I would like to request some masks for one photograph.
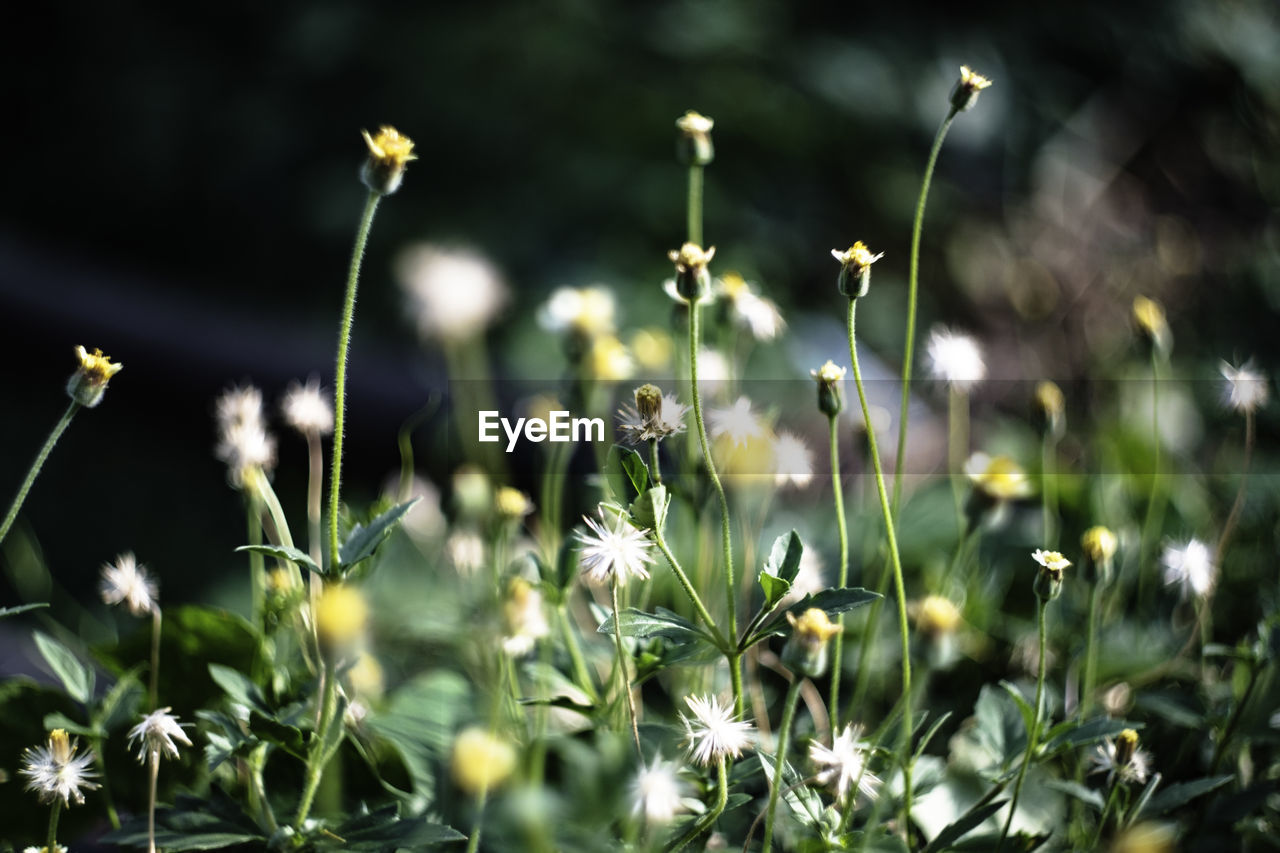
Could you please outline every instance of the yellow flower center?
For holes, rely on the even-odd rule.
[[[383,125],[376,136],[372,136],[366,131],[361,131],[372,158],[386,165],[403,168],[406,163],[417,158],[413,153],[414,144],[409,138],[402,135],[394,127]]]
[[[104,355],[100,349],[95,348],[90,355],[83,346],[77,346],[76,351],[80,364],[80,371],[89,382],[95,385],[105,385],[109,379],[122,369],[123,365],[119,363],[112,363],[109,357]]]

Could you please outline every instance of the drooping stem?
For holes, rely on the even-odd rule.
[[[53,429],[33,462],[6,515],[0,525],[0,543],[2,543],[10,530],[30,490],[52,450],[81,405],[73,400]]]
[[[621,615],[618,591],[619,583],[616,572],[610,586],[614,628],[613,632],[618,663],[620,686],[625,695],[629,721],[637,754],[643,761],[643,752],[639,738],[637,714],[627,663],[628,656],[623,645],[621,626]]]
[[[848,581],[848,532],[843,497],[838,445],[838,416],[834,414],[829,415],[830,461],[832,474],[832,484],[840,550],[837,588],[845,588]],[[839,729],[840,713],[839,698],[843,665],[844,617],[842,612],[836,619],[841,632],[836,635],[833,652],[830,694],[830,705],[831,727],[833,731]]]
[[[774,766],[774,772],[766,814],[763,847],[763,853],[767,853],[771,850],[774,830],[774,823],[779,792],[783,783],[783,769],[798,698],[803,678],[797,673],[788,689],[784,701],[783,714],[777,739],[778,743]]]
[[[901,739],[898,756],[903,772],[903,827],[910,848],[910,820],[912,793],[911,743],[912,739],[910,634],[905,595],[905,588],[893,517],[886,490],[879,454],[860,369],[856,344],[856,313],[857,299],[850,299],[848,309],[848,335],[852,366],[865,426],[874,473],[883,517],[897,600],[901,645],[902,689],[904,700]]]
[[[919,275],[919,256],[923,221],[932,175],[944,140],[956,112],[952,108],[940,125],[934,139],[923,177],[914,215],[911,248],[909,260],[908,302],[903,362],[900,422],[894,472],[892,509],[896,518],[900,508],[902,479],[907,438],[911,376],[914,351]]]
[[[330,480],[329,509],[329,531],[330,561],[336,564],[339,552],[339,534],[338,527],[342,458],[345,420],[346,371],[358,281],[365,248],[375,213],[381,196],[378,192],[370,191],[359,226],[352,252],[338,342],[335,373],[334,426]]]
[[[997,853],[1001,850],[1009,832],[1015,815],[1026,773],[1036,750],[1039,732],[1043,716],[1043,702],[1046,667],[1046,609],[1047,601],[1037,597],[1037,615],[1039,647],[1037,681],[1033,720],[1028,735],[1027,747],[1018,773],[1012,798],[1009,805],[1009,811],[996,849]]]
[[[667,849],[667,853],[676,853],[681,850],[701,834],[711,828],[724,810],[727,804],[728,792],[727,771],[725,759],[722,755],[718,760],[717,769],[718,786],[717,791],[717,800],[710,810],[703,815],[688,831],[673,842]]]
[[[696,425],[706,470],[718,497],[721,519],[722,556],[724,563],[729,634],[728,638],[731,644],[736,644],[738,635],[736,611],[737,592],[732,554],[731,521],[726,493],[718,475],[707,437],[698,382],[699,302],[695,299],[689,303],[689,353],[692,399]],[[730,672],[736,715],[741,716],[744,712],[740,655],[730,655]]]

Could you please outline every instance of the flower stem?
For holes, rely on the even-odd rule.
[[[736,584],[732,554],[731,521],[726,494],[717,472],[707,437],[698,382],[699,305],[696,299],[689,303],[689,350],[692,399],[697,430],[707,472],[718,497],[721,517],[721,534],[726,586],[726,595],[729,630],[728,640],[732,645],[738,642],[736,607]],[[740,655],[730,655],[730,671],[736,714],[740,717],[744,712]]]
[[[662,485],[662,480],[660,468],[660,461],[658,443],[657,437],[649,441],[650,447],[650,468],[652,477],[657,485]]]
[[[1118,779],[1113,782],[1103,809],[1100,815],[1093,840],[1089,848],[1095,850],[1099,848],[1099,844],[1108,818],[1115,801],[1116,796],[1120,786]]]
[[[702,246],[703,198],[704,166],[692,163],[689,168],[688,177],[687,200],[687,242]]]
[[[1043,501],[1042,505],[1043,521],[1043,540],[1047,548],[1057,548],[1059,511],[1058,490],[1058,481],[1056,470],[1057,440],[1051,429],[1046,429],[1042,442],[1042,483]]]
[[[912,738],[911,689],[911,669],[909,631],[903,576],[895,529],[895,525],[887,494],[876,440],[858,360],[856,344],[856,299],[850,299],[848,307],[848,335],[852,366],[865,426],[885,528],[897,599],[901,644],[902,690],[904,702],[899,760],[903,770],[903,828],[910,849],[910,820],[912,793],[911,742]]]
[[[1248,683],[1243,694],[1233,710],[1214,751],[1210,769],[1210,774],[1216,774],[1226,751],[1226,747],[1233,736],[1243,713],[1259,680],[1260,671],[1265,668],[1254,665],[1251,669]]]
[[[927,162],[917,202],[913,224],[911,249],[909,261],[908,304],[902,374],[901,412],[894,473],[892,510],[896,518],[900,507],[903,467],[907,439],[911,374],[914,351],[919,272],[919,257],[923,220],[932,176],[944,139],[957,111],[951,109],[937,130]]]
[[[1100,606],[1103,587],[1099,581],[1095,581],[1090,596],[1087,623],[1086,649],[1080,693],[1080,719],[1085,719],[1092,706],[1096,675],[1097,649],[1097,617]]]
[[[969,443],[969,400],[967,392],[953,387],[949,389],[948,446],[948,476],[951,486],[957,521],[958,539],[962,539],[967,525],[963,503],[961,480],[961,471],[964,458],[967,454]],[[895,516],[897,511],[895,504]]]
[[[1245,412],[1246,426],[1241,481],[1231,509],[1225,522],[1214,553],[1218,565],[1223,566],[1223,557],[1231,535],[1234,531],[1244,504],[1252,454],[1255,442],[1256,429],[1254,410],[1250,409]]]
[[[573,630],[568,614],[567,603],[563,602],[557,606],[557,612],[567,648],[579,687],[586,693],[594,704],[598,699],[598,695],[595,689],[592,678],[584,660],[578,640]]]
[[[714,636],[717,643],[722,650],[731,651],[732,647],[729,642],[723,636],[714,620],[707,610],[696,590],[685,572],[672,552],[661,531],[655,529],[654,534],[656,544],[666,558],[678,580],[699,616]]]
[[[151,650],[149,681],[149,691],[148,696],[150,710],[155,711],[158,707],[158,686],[162,625],[162,613],[159,605],[153,603],[152,618],[152,627]]]
[[[156,853],[157,849],[155,838],[155,814],[157,798],[158,777],[160,757],[159,748],[150,750],[149,778],[148,831],[149,853]],[[52,851],[57,849],[51,846],[48,850]]]
[[[51,807],[51,811],[49,823],[46,835],[46,849],[52,853],[57,850],[56,837],[58,822],[62,806],[62,802],[58,799],[54,799]],[[154,842],[151,849],[154,851]]]
[[[716,801],[712,808],[685,833],[668,847],[667,853],[676,853],[684,848],[691,841],[712,827],[726,807],[728,795],[727,771],[725,759],[722,755],[718,760],[717,769],[718,788]]]
[[[1138,582],[1135,600],[1137,604],[1141,604],[1145,583],[1147,559],[1162,526],[1164,511],[1163,489],[1161,479],[1161,436],[1159,424],[1159,411],[1160,359],[1157,349],[1153,346],[1151,359],[1152,379],[1152,423],[1153,461],[1152,478],[1148,498],[1146,513],[1141,533],[1137,574]]]
[[[838,416],[834,414],[829,415],[830,461],[832,474],[832,484],[840,550],[837,588],[845,588],[848,580],[848,532],[843,497],[838,445]],[[839,698],[843,665],[844,617],[843,613],[836,618],[841,632],[836,635],[833,652],[830,694],[830,705],[831,727],[833,731],[839,729],[840,711]]]
[[[332,746],[328,742],[328,733],[336,713],[338,688],[336,668],[326,656],[323,668],[321,711],[318,723],[312,737],[307,760],[304,786],[293,824],[296,829],[300,828],[308,816],[327,761],[332,754]]]
[[[766,814],[763,847],[763,853],[769,853],[772,846],[776,809],[779,792],[783,783],[783,769],[799,693],[803,678],[797,674],[789,686],[784,702],[783,713],[779,731],[773,778]]]
[[[362,259],[376,209],[381,196],[378,192],[370,191],[359,226],[352,253],[346,288],[346,293],[339,334],[335,376],[334,426],[329,501],[329,529],[330,561],[335,567],[339,558],[339,535],[338,526],[342,455],[345,419],[346,370],[357,288]]]
[[[487,800],[487,786],[482,786],[476,795],[475,816],[471,833],[468,842],[466,853],[477,853],[479,846],[484,812]]]
[[[1033,719],[1023,760],[1015,784],[1014,792],[1009,805],[1009,812],[996,849],[996,853],[1002,848],[1012,825],[1026,773],[1036,749],[1038,736],[1043,714],[1043,700],[1046,669],[1046,601],[1037,597],[1037,613],[1039,648],[1037,683]]]
[[[20,487],[4,519],[0,524],[0,543],[4,540],[12,526],[31,488],[53,448],[69,424],[76,411],[80,408],[80,404],[73,400],[57,423],[33,462],[24,481]]]
[[[617,574],[615,572],[611,585],[611,599],[613,614],[615,647],[617,652],[620,681],[620,685],[625,695],[631,729],[638,756],[643,760],[643,752],[639,738],[636,706],[627,665],[627,657],[622,638],[618,589],[619,585]]]

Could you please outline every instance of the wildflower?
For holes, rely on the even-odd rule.
[[[470,575],[485,564],[486,557],[484,540],[474,532],[464,531],[457,531],[450,535],[445,544],[445,549],[450,561],[458,572],[463,575]]]
[[[811,377],[816,380],[818,391],[818,407],[821,412],[829,416],[839,415],[843,408],[843,401],[841,383],[848,369],[836,365],[833,361],[829,360],[822,367],[810,371]]]
[[[640,366],[651,371],[661,370],[670,364],[673,352],[672,338],[664,330],[656,328],[643,328],[634,332],[629,341],[629,349]]]
[[[502,644],[504,652],[512,657],[522,657],[534,649],[536,641],[549,635],[550,629],[544,610],[542,592],[521,577],[513,577],[508,584],[506,598],[503,604],[504,634]]]
[[[109,357],[104,355],[100,349],[95,349],[91,355],[83,346],[76,346],[76,350],[79,366],[69,379],[67,385],[67,394],[80,405],[89,408],[96,407],[102,400],[109,380],[123,368],[123,364],[111,362]]]
[[[622,381],[632,376],[634,372],[634,363],[626,348],[619,339],[610,334],[595,338],[588,353],[588,366],[591,374],[595,379],[608,382]]]
[[[789,432],[783,431],[778,433],[773,442],[773,451],[775,483],[779,488],[790,485],[802,490],[811,483],[814,475],[813,468],[813,454],[801,438]]]
[[[261,391],[252,386],[230,389],[222,394],[216,405],[216,418],[219,430],[219,441],[215,449],[215,456],[228,464],[229,479],[234,487],[242,488],[251,482],[255,472],[265,473],[275,466],[275,440],[266,432]]]
[[[929,595],[915,606],[916,629],[924,635],[934,636],[953,633],[961,621],[960,611],[953,602],[943,596]]]
[[[133,553],[127,553],[117,556],[115,564],[103,564],[101,571],[100,591],[104,603],[110,606],[125,603],[133,616],[143,616],[154,612],[157,607],[158,587],[156,581],[149,576],[145,568],[137,563]]]
[[[1009,501],[1027,497],[1031,492],[1031,485],[1025,471],[1009,457],[1001,456],[993,457],[981,452],[972,455],[964,464],[964,471],[974,488],[985,497],[996,502]]]
[[[851,300],[865,295],[869,288],[871,265],[882,257],[883,253],[873,254],[863,242],[859,241],[845,251],[831,250],[832,256],[842,264],[837,283],[839,291]]]
[[[632,817],[642,817],[647,825],[664,825],[671,822],[677,814],[683,810],[679,782],[677,776],[678,764],[664,761],[657,754],[651,764],[639,770],[629,785],[629,794],[632,805]]]
[[[1113,559],[1118,547],[1118,540],[1115,533],[1103,526],[1095,526],[1085,531],[1081,540],[1081,546],[1086,558],[1086,567],[1094,574],[1089,580],[1097,580],[1103,583],[1110,583],[1113,571]]]
[[[700,697],[688,696],[685,700],[693,714],[692,720],[681,713],[680,717],[686,732],[686,742],[693,760],[703,766],[708,766],[727,756],[737,757],[751,742],[754,726],[751,722],[733,720],[732,705],[721,705],[716,697]]]
[[[1139,329],[1152,343],[1159,354],[1167,356],[1172,346],[1171,332],[1162,306],[1158,302],[1140,294],[1134,299],[1132,307],[1132,316]]]
[[[321,391],[319,381],[313,377],[304,385],[294,382],[290,383],[281,404],[281,411],[287,424],[302,434],[318,436],[332,434],[334,427],[334,415],[331,401]]]
[[[509,520],[518,520],[530,514],[533,510],[533,505],[529,497],[524,493],[507,485],[498,488],[494,496],[494,507],[499,517]]]
[[[421,340],[453,344],[474,338],[489,326],[509,301],[509,291],[499,271],[487,257],[470,248],[446,247],[428,243],[416,243],[398,253],[393,268],[395,276],[406,297],[408,315],[414,321]]]
[[[1061,389],[1056,383],[1046,380],[1037,384],[1035,391],[1035,398],[1036,406],[1043,419],[1043,426],[1051,436],[1060,437],[1065,430],[1065,398]]]
[[[1252,361],[1247,361],[1238,368],[1223,360],[1220,364],[1220,371],[1226,381],[1223,391],[1224,404],[1242,414],[1250,413],[1265,404],[1269,394],[1269,390],[1266,378],[1253,367]]]
[[[745,446],[749,440],[762,437],[764,433],[764,428],[758,417],[752,412],[750,399],[742,395],[729,409],[712,409],[709,413],[711,424],[710,432],[713,439],[726,438],[735,446]]]
[[[828,661],[827,646],[829,640],[842,632],[842,626],[831,622],[824,610],[814,607],[808,609],[798,618],[788,611],[786,617],[793,630],[783,650],[782,657],[783,662],[799,673],[812,678],[820,677],[826,670]]]
[[[144,764],[147,758],[157,758],[162,754],[169,758],[179,758],[179,751],[174,740],[186,746],[192,745],[175,716],[170,713],[171,707],[163,707],[145,716],[142,721],[128,732],[128,738],[130,742],[137,740],[139,744],[139,762]]]
[[[361,130],[368,149],[368,157],[361,169],[360,178],[371,191],[380,195],[393,194],[400,186],[407,163],[418,158],[413,153],[414,143],[389,125],[383,125],[376,136],[371,136],[368,131]]]
[[[677,141],[677,157],[679,162],[685,165],[705,166],[713,161],[714,149],[710,134],[714,124],[713,119],[690,110],[675,121],[679,135]]]
[[[859,725],[847,724],[829,748],[815,740],[810,743],[810,760],[821,769],[815,777],[820,784],[834,786],[838,800],[842,802],[852,786],[856,784],[858,791],[871,798],[875,797],[881,780],[867,770],[869,751],[858,743],[863,731]]]
[[[981,350],[974,338],[943,327],[935,327],[930,333],[927,350],[930,361],[930,369],[935,379],[946,383],[953,389],[960,392],[968,392],[973,385],[985,378],[986,369]]]
[[[88,780],[98,775],[88,768],[94,760],[92,752],[76,755],[77,742],[68,739],[66,730],[56,729],[51,732],[47,746],[26,749],[23,754],[24,766],[20,772],[29,778],[25,789],[37,792],[40,802],[49,803],[59,797],[65,806],[70,806],[72,799],[79,805],[85,802],[82,789],[93,790],[101,786]]]
[[[953,114],[971,109],[976,103],[980,92],[991,85],[992,81],[985,77],[972,71],[968,66],[961,66],[960,73],[960,78],[951,92],[950,99]]]
[[[655,562],[649,551],[651,544],[644,531],[637,528],[620,514],[614,514],[611,526],[602,507],[599,511],[600,523],[584,515],[584,520],[593,533],[578,533],[581,569],[590,582],[605,583],[617,578],[619,583],[624,583],[631,575],[645,580],[650,576],[645,564]]]
[[[33,846],[25,847],[22,853],[48,853],[49,848],[46,846],[37,847]],[[68,848],[60,844],[55,843],[54,845],[56,853],[67,853]]]
[[[1139,737],[1134,729],[1125,729],[1113,740],[1109,738],[1096,747],[1092,760],[1097,765],[1091,773],[1108,772],[1108,783],[1118,778],[1121,783],[1145,783],[1148,778],[1151,758],[1149,753],[1138,748]]]
[[[1209,547],[1198,539],[1193,538],[1181,545],[1166,545],[1161,557],[1164,573],[1164,583],[1168,586],[1178,586],[1183,599],[1191,596],[1202,597],[1208,594],[1214,584],[1216,572],[1214,556]]]
[[[704,251],[700,246],[687,241],[679,250],[671,250],[668,254],[669,259],[675,264],[676,271],[675,286],[676,292],[683,301],[690,302],[703,299],[710,291],[710,275],[706,267],[714,256],[716,250],[714,246]]]
[[[730,272],[714,281],[714,292],[724,299],[729,308],[731,317],[735,324],[746,327],[756,340],[773,340],[786,325],[776,303],[757,294],[746,280],[736,272]]]
[[[347,647],[362,637],[369,615],[368,605],[363,595],[354,587],[341,584],[326,584],[316,604],[315,620],[318,633],[322,642],[331,647]]]
[[[685,431],[684,418],[690,408],[680,403],[674,395],[663,395],[660,389],[650,383],[634,389],[635,406],[625,406],[618,411],[619,425],[625,440],[634,445],[653,440],[659,441],[668,436]]]
[[[475,795],[488,791],[502,784],[511,774],[515,768],[517,758],[515,748],[507,741],[480,727],[469,727],[458,734],[453,746],[451,766],[454,780],[464,792]]]
[[[1037,549],[1031,556],[1041,567],[1037,575],[1034,586],[1034,590],[1037,596],[1045,601],[1054,600],[1060,593],[1064,575],[1064,570],[1072,565],[1060,552]]]
[[[537,319],[544,330],[556,334],[572,333],[588,339],[611,334],[615,331],[615,304],[613,294],[601,285],[582,288],[561,287],[555,290],[548,301],[538,310]]]

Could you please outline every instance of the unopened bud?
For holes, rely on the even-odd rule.
[[[96,407],[101,401],[109,381],[124,365],[111,362],[108,356],[103,355],[101,349],[95,349],[91,355],[83,346],[77,346],[76,351],[80,364],[68,381],[67,392],[70,397],[82,406],[89,408]]]
[[[845,368],[838,366],[829,359],[821,368],[809,371],[817,383],[818,397],[818,407],[821,412],[831,417],[838,415],[843,409],[843,401],[841,383],[846,372]]]
[[[679,132],[677,140],[677,159],[684,165],[706,166],[714,160],[714,148],[711,137],[711,132],[715,121],[692,110],[676,120],[676,126]]]
[[[832,256],[842,264],[837,283],[839,291],[851,300],[865,295],[869,291],[871,264],[883,257],[883,253],[873,254],[863,242],[859,241],[845,251],[831,250]]]
[[[991,85],[992,81],[985,77],[974,72],[966,66],[962,66],[960,78],[951,92],[950,99],[953,114],[970,109],[975,105],[981,91]]]
[[[809,608],[798,619],[789,611],[786,616],[794,631],[783,649],[782,661],[796,673],[812,678],[818,678],[825,673],[828,663],[828,641],[843,630],[838,624],[831,623],[825,612],[818,608]]]
[[[371,190],[381,195],[388,195],[395,192],[400,186],[407,163],[418,158],[413,154],[414,142],[402,135],[393,127],[384,125],[374,137],[366,131],[361,131],[370,154],[362,167],[360,175],[362,182]]]
[[[687,242],[678,250],[671,250],[668,254],[669,259],[676,265],[676,290],[680,297],[690,302],[699,301],[706,296],[710,287],[710,276],[707,266],[714,256],[715,246],[705,250],[693,243]]]

